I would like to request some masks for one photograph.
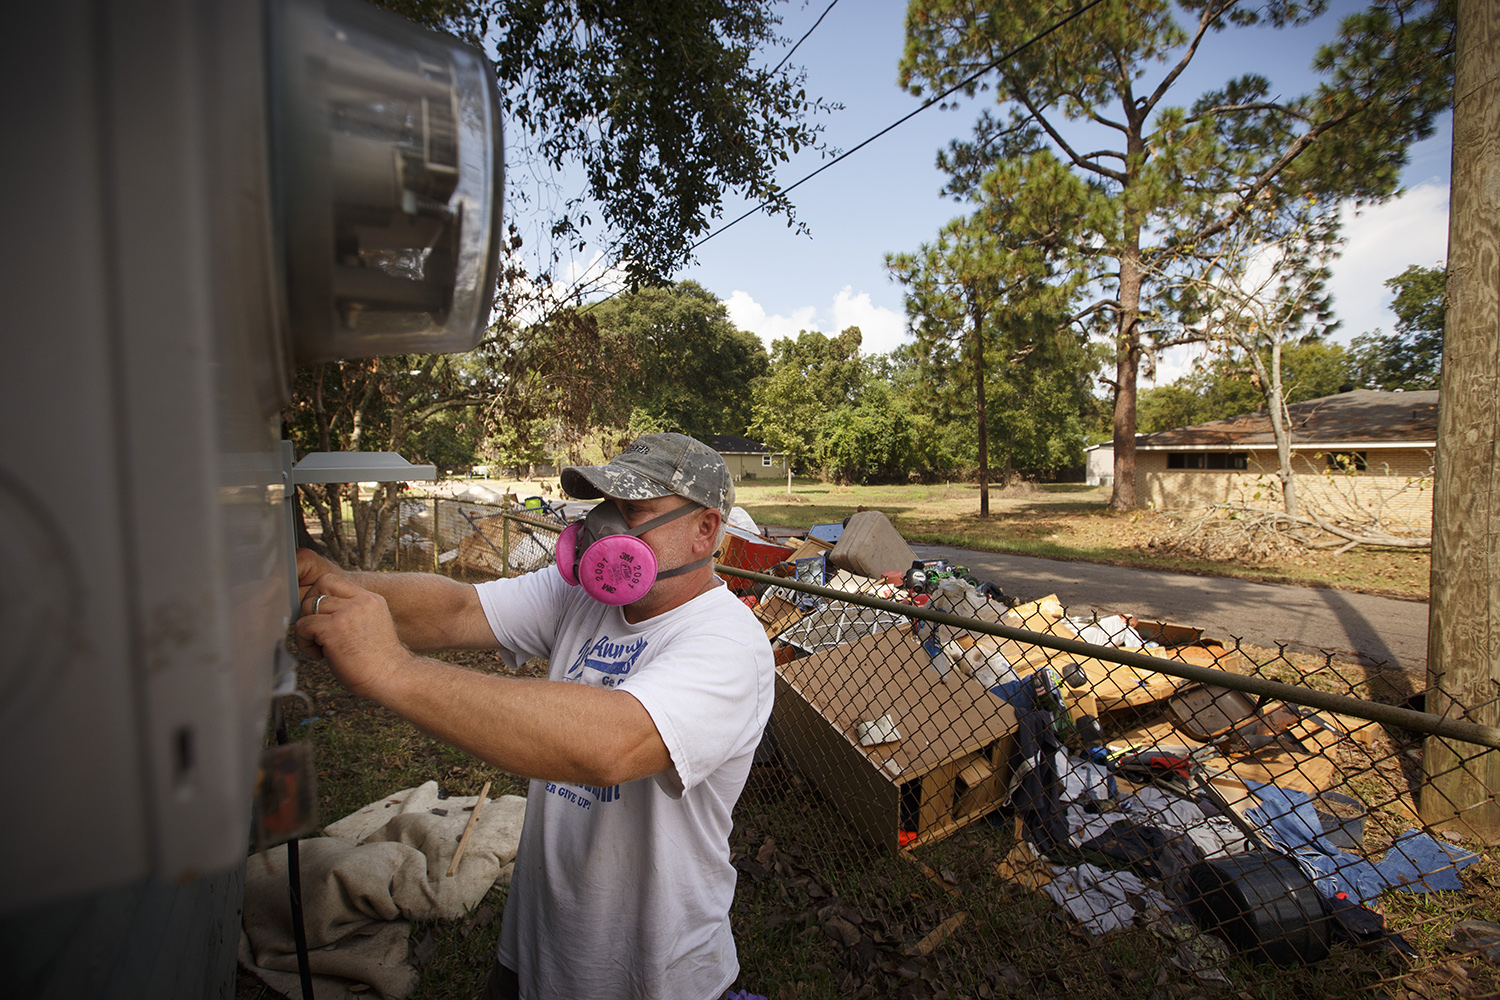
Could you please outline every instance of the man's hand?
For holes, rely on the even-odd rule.
[[[309,597],[311,591],[315,595],[322,592],[313,590],[322,578],[329,575],[340,576],[346,575],[334,563],[310,549],[299,549],[296,553],[296,561],[298,574],[299,600],[305,602]]]
[[[300,617],[295,628],[298,650],[312,658],[326,658],[341,682],[354,693],[378,699],[390,679],[413,659],[413,655],[400,641],[385,598],[362,588],[314,554],[306,553],[327,566],[327,571],[316,572],[313,584],[307,584],[307,577],[299,575],[303,597]],[[299,553],[299,572],[304,568],[303,553]]]

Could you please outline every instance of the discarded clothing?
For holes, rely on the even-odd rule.
[[[1096,852],[1127,863],[1131,871],[1144,879],[1169,883],[1180,873],[1203,859],[1195,845],[1182,833],[1169,833],[1155,826],[1134,824],[1128,820],[1117,820],[1106,833],[1082,844],[1080,849]]]
[[[1108,768],[1092,761],[1070,757],[1065,750],[1059,750],[1056,765],[1061,783],[1061,797],[1064,802],[1113,799],[1118,798],[1118,786]]]
[[[1011,795],[1011,800],[1021,821],[1026,839],[1036,846],[1038,853],[1045,855],[1056,847],[1069,845],[1066,816],[1060,798],[1060,781],[1057,769],[1057,755],[1061,747],[1051,729],[1052,718],[1049,712],[1033,710],[1021,715],[1016,736],[1018,762],[1013,772],[1018,778]]]
[[[1167,909],[1168,901],[1162,893],[1147,888],[1141,880],[1129,872],[1106,870],[1091,864],[1084,864],[1074,868],[1053,867],[1053,880],[1042,887],[1044,892],[1095,936],[1104,935],[1129,927],[1141,910],[1159,912]]]
[[[1452,844],[1444,843],[1419,830],[1409,830],[1396,840],[1382,860],[1375,864],[1339,849],[1324,836],[1320,821],[1308,795],[1300,791],[1247,781],[1246,786],[1263,804],[1245,811],[1247,818],[1268,828],[1271,839],[1290,853],[1308,873],[1322,895],[1331,899],[1341,892],[1359,904],[1369,903],[1390,887],[1418,893],[1459,889],[1463,886],[1456,872],[1478,860],[1478,855]]]
[[[507,883],[519,841],[526,799],[510,795],[500,796],[481,810],[455,874],[446,875],[477,796],[439,799],[437,782],[395,792],[324,828],[329,835],[301,841],[299,847],[304,922],[316,998],[345,997],[348,980],[366,984],[383,998],[407,997],[417,988],[417,971],[409,960],[408,920],[459,919],[476,906],[495,882]],[[288,892],[287,849],[281,846],[248,858],[239,959],[274,990],[288,996],[301,995]]]

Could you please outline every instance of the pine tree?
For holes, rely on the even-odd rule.
[[[971,96],[992,86],[1001,109],[983,114],[971,142],[954,142],[938,162],[952,176],[950,190],[961,195],[973,190],[987,172],[1045,146],[1112,201],[1108,224],[1080,226],[1071,237],[1078,250],[1105,261],[1103,296],[1086,310],[1113,318],[1115,475],[1112,508],[1135,508],[1136,378],[1164,330],[1182,331],[1181,323],[1155,324],[1180,306],[1158,281],[1179,261],[1190,261],[1231,230],[1252,206],[1313,194],[1334,198],[1381,199],[1393,195],[1409,143],[1430,135],[1433,117],[1451,103],[1454,18],[1452,0],[1378,0],[1366,11],[1343,19],[1338,41],[1320,51],[1314,66],[1326,79],[1313,94],[1281,101],[1265,77],[1247,73],[1181,107],[1172,105],[1181,79],[1209,32],[1267,23],[1276,27],[1299,27],[1324,11],[1325,2],[1218,0],[1105,0],[1038,44],[1014,53],[1020,42],[1072,12],[1072,0],[912,0],[900,79],[914,92],[944,91],[979,73],[964,89]],[[1093,149],[1096,133],[1113,139]]]

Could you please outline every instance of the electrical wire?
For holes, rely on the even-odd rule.
[[[1091,0],[1086,4],[1077,8],[1070,14],[986,65],[948,89],[932,97],[915,109],[873,135],[803,177],[783,190],[782,194],[788,194],[795,189],[911,119],[961,89],[970,85],[997,66],[1015,57],[1037,42],[1058,30],[1106,0]],[[767,207],[771,202],[762,202],[689,246],[686,252],[690,253],[705,243]]]
[[[837,4],[839,0],[832,0],[816,20],[788,51],[771,71],[769,75],[774,76],[782,69],[791,57],[819,26]],[[583,280],[593,268],[595,264],[590,264],[573,284],[564,298],[571,298],[575,291],[582,286]],[[607,301],[620,294],[623,289],[616,289],[599,302]],[[607,255],[601,255],[601,260]]]
[[[783,57],[771,72],[772,77],[781,69],[800,46],[818,27],[837,3],[839,0],[831,0],[827,7],[814,23]]]
[[[787,194],[905,123],[917,115],[978,80],[997,66],[1011,59],[1106,0],[1090,0],[1066,16],[1007,52],[942,92],[931,97],[917,108],[801,178],[786,188],[782,193]],[[700,246],[769,206],[771,202],[762,202],[689,246],[686,253],[690,254]],[[833,0],[824,12],[778,64],[777,71],[829,13],[838,0]],[[610,293],[603,299],[591,304],[596,305],[614,298],[625,289],[621,288]],[[567,297],[572,297],[572,290],[581,287],[581,277],[573,283]],[[585,271],[585,275],[594,268],[592,263]]]

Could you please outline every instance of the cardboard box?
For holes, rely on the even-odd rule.
[[[754,614],[762,623],[768,639],[773,639],[800,620],[804,615],[792,602],[778,595],[770,594],[754,609]]]
[[[832,649],[778,665],[773,728],[780,751],[870,843],[893,850],[930,844],[983,817],[997,806],[1007,787],[1017,719],[1012,708],[956,669],[941,677],[917,637],[905,628],[894,628]],[[858,724],[890,715],[900,739],[871,747],[859,745]],[[906,846],[901,844],[903,826],[916,834]]]

